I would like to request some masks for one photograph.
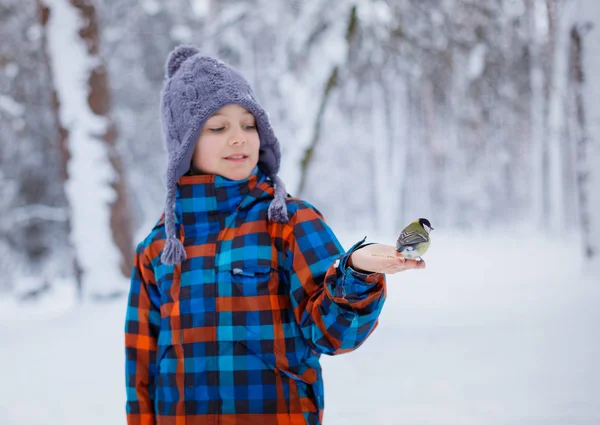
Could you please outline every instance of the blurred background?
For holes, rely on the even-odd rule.
[[[427,217],[435,228],[426,271],[389,278],[389,300],[379,329],[359,352],[324,360],[327,396],[326,423],[455,424],[600,424],[600,365],[600,312],[600,1],[587,0],[0,0],[0,339],[4,342],[0,362],[7,367],[0,390],[1,424],[124,423],[123,320],[134,249],[160,217],[164,199],[163,175],[166,162],[158,113],[166,56],[175,45],[188,43],[239,68],[254,87],[282,145],[281,175],[290,193],[317,205],[346,248],[361,237],[393,245],[400,230],[414,218]]]

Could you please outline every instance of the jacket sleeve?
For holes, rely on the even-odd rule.
[[[375,328],[386,297],[385,275],[378,273],[364,274],[353,270],[348,263],[351,253],[365,245],[364,239],[345,252],[336,237],[319,212],[307,203],[302,203],[306,206],[299,209],[292,217],[289,223],[289,233],[286,256],[290,266],[290,283],[291,299],[295,317],[300,326],[304,337],[313,349],[319,353],[332,355],[352,351],[361,345]]]
[[[137,248],[131,276],[131,283],[126,314],[125,333],[126,365],[126,393],[127,397],[126,408],[128,425],[146,425],[155,424],[154,403],[155,383],[157,370],[156,364],[157,341],[160,325],[160,298],[154,275],[153,269],[146,255],[144,246],[140,244]]]

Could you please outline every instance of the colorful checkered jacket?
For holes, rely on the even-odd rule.
[[[160,254],[165,242],[164,215],[145,240],[137,246],[125,323],[127,413],[128,425],[198,425],[203,424],[244,425],[321,424],[323,415],[323,382],[318,356],[343,353],[358,348],[375,328],[385,299],[385,274],[361,274],[350,267],[349,254],[364,245],[364,239],[345,252],[319,212],[308,203],[294,198],[287,199],[289,221],[286,225],[267,221],[267,209],[274,192],[272,182],[256,169],[247,180],[233,181],[215,175],[183,176],[179,182],[175,211],[177,232],[186,249],[187,260],[176,266],[161,264]]]

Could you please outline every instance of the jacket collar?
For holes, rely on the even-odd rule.
[[[210,220],[210,217],[216,214],[230,214],[237,210],[242,210],[248,208],[258,200],[263,199],[273,198],[274,190],[271,180],[256,166],[248,178],[241,180],[231,180],[219,175],[191,175],[182,176],[178,182],[175,206],[175,223],[181,223],[185,225]],[[164,224],[164,212],[155,226]]]

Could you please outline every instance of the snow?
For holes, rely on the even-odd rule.
[[[14,78],[18,75],[19,71],[19,65],[13,62],[8,62],[4,67],[4,72],[6,76],[10,79]]]
[[[205,18],[208,14],[210,10],[211,2],[211,0],[192,0],[191,3],[192,11],[195,17],[198,18]]]
[[[393,14],[390,5],[383,1],[372,1],[364,2],[358,4],[357,10],[359,19],[362,22],[366,21],[369,22],[376,22],[382,25],[393,25]]]
[[[160,12],[162,7],[160,3],[158,1],[154,0],[145,0],[141,2],[142,9],[147,13],[147,14],[152,16],[155,15]]]
[[[188,42],[192,39],[193,31],[189,26],[185,25],[174,25],[170,32],[171,37],[179,42]]]
[[[486,45],[482,43],[478,43],[472,50],[469,57],[468,75],[469,79],[474,80],[480,77],[485,69],[485,55],[487,50]]]
[[[0,298],[0,328],[4,327],[6,323],[11,324],[16,324],[20,322],[25,322],[31,325],[35,325],[36,321],[44,321],[70,313],[77,305],[78,301],[76,287],[70,279],[55,279],[45,292],[35,300],[25,301],[21,300],[20,297],[4,297]],[[35,290],[40,288],[39,276],[30,276],[32,277],[21,276],[19,282],[19,292],[22,296],[28,291]],[[0,407],[0,423],[4,423],[2,420],[2,410]],[[49,333],[54,335],[55,331]]]
[[[14,209],[10,217],[8,217],[6,221],[9,226],[14,226],[21,222],[25,222],[35,218],[48,221],[55,221],[62,222],[67,220],[68,216],[68,211],[64,208],[51,207],[46,205],[36,204],[28,204],[27,206]]]
[[[106,120],[92,112],[87,102],[87,80],[90,70],[97,65],[97,58],[89,55],[83,41],[78,35],[81,18],[67,0],[54,0],[48,3],[51,10],[48,26],[48,38],[53,74],[61,106],[60,113],[61,122],[69,132],[69,150],[71,157],[68,166],[69,179],[66,184],[66,191],[72,210],[71,223],[72,227],[71,238],[83,271],[83,285],[86,295],[108,293],[123,287],[126,283],[119,269],[119,254],[110,233],[110,213],[109,204],[114,201],[116,194],[111,185],[115,178],[115,174],[110,164],[105,146],[99,138],[106,131]]]
[[[525,425],[583,425],[600,423],[600,368],[597,360],[600,354],[600,288],[596,274],[585,277],[577,241],[538,237],[523,230],[483,236],[449,233],[438,227],[432,234],[433,244],[426,256],[428,269],[388,276],[388,297],[378,328],[357,352],[322,359],[326,396],[325,425],[393,424],[468,425],[520,424]],[[122,298],[108,304],[84,303],[78,307],[30,317],[30,310],[16,310],[0,318],[0,339],[6,343],[0,353],[0,364],[4,364],[0,394],[0,423],[10,425],[67,425],[124,424],[124,361],[123,334],[126,299]],[[364,234],[339,235],[344,246],[350,246]],[[392,244],[394,239],[369,235],[368,241]]]
[[[19,103],[10,97],[0,94],[0,110],[1,110],[14,117],[22,116],[25,112],[25,108]]]
[[[38,41],[42,35],[42,29],[40,25],[31,25],[27,30],[26,34],[29,41],[34,42]]]
[[[518,18],[523,16],[526,12],[526,6],[524,1],[511,1],[507,2],[504,2],[502,6],[503,6],[503,11],[507,17],[514,18]]]

